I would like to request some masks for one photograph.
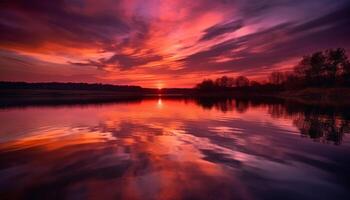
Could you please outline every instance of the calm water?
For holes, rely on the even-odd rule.
[[[350,144],[349,111],[345,108],[308,106],[278,102],[268,102],[237,100],[215,100],[201,99],[197,100],[165,99],[159,98],[128,102],[87,105],[16,107],[0,109],[0,199],[28,198],[39,199],[317,199],[350,199]]]

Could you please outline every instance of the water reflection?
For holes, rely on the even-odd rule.
[[[0,196],[5,199],[31,198],[36,199],[219,199],[285,199],[347,199],[350,178],[347,172],[350,165],[349,121],[347,109],[335,107],[310,106],[273,99],[175,99],[158,98],[122,103],[75,106],[10,108],[0,109]],[[327,145],[323,143],[330,143],[338,145]]]
[[[272,118],[286,118],[292,119],[293,125],[299,129],[301,135],[315,139],[315,141],[326,143],[332,142],[337,145],[341,144],[344,133],[350,133],[350,118],[349,113],[350,107],[344,106],[340,107],[336,106],[307,105],[294,102],[287,102],[280,99],[268,98],[270,99],[243,99],[221,98],[199,98],[194,101],[205,109],[215,109],[223,112],[234,111],[241,113],[246,112],[249,108],[256,107],[267,107],[267,111]]]
[[[235,110],[240,113],[243,113],[248,109],[249,105],[249,101],[247,100],[238,99],[226,98],[197,98],[195,99],[194,99],[196,103],[206,109],[212,109],[214,108],[223,112],[226,112]]]

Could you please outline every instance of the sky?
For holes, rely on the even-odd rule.
[[[350,0],[198,0],[194,1],[184,0],[52,0],[48,1],[38,0],[0,0],[0,81],[53,82],[75,82],[104,83],[126,85],[139,85],[145,87],[191,87],[205,78],[216,78],[224,75],[231,76],[243,75],[262,82],[271,71],[288,71],[305,55],[324,49],[341,47],[350,50]]]

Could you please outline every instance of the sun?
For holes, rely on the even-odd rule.
[[[163,83],[159,82],[158,82],[156,86],[158,90],[162,90],[164,85]]]

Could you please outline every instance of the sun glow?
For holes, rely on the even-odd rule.
[[[164,84],[160,82],[158,82],[156,86],[158,90],[162,90],[162,89],[164,86]]]

